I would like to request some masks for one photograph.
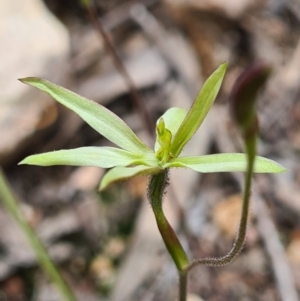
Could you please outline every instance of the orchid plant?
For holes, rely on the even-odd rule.
[[[28,84],[48,93],[60,103],[76,113],[94,129],[118,147],[84,147],[68,150],[61,150],[34,155],[25,158],[20,164],[26,164],[46,166],[57,165],[92,166],[111,169],[103,176],[100,185],[100,191],[104,189],[115,182],[128,179],[140,175],[151,175],[149,184],[148,195],[157,223],[160,232],[168,250],[178,270],[180,282],[179,289],[179,301],[186,301],[187,275],[190,269],[199,264],[222,265],[231,261],[239,252],[243,245],[247,226],[249,202],[252,173],[277,173],[284,172],[285,168],[273,161],[256,155],[255,140],[256,132],[253,128],[253,122],[255,115],[253,105],[258,90],[264,83],[268,74],[265,67],[258,68],[252,79],[244,81],[244,87],[238,87],[236,95],[246,98],[241,92],[255,81],[248,93],[248,106],[238,105],[243,116],[238,111],[238,116],[241,120],[241,127],[246,147],[246,154],[240,153],[230,153],[199,156],[180,156],[183,149],[201,125],[220,89],[226,70],[227,64],[223,63],[207,80],[192,105],[189,111],[179,108],[170,108],[159,118],[156,124],[156,140],[153,150],[140,140],[128,126],[118,116],[99,104],[43,79],[32,77],[21,79],[22,82]],[[190,262],[178,238],[164,215],[162,203],[164,192],[168,183],[168,170],[173,167],[178,168],[190,168],[200,173],[219,172],[245,172],[246,176],[243,209],[240,226],[234,246],[227,255],[219,259],[202,259]],[[262,78],[256,83],[255,78],[263,72]]]
[[[208,79],[188,112],[181,108],[171,108],[162,116],[158,120],[156,127],[157,138],[153,150],[140,140],[128,126],[118,116],[99,104],[43,79],[30,77],[21,79],[22,82],[35,87],[48,93],[59,102],[76,113],[94,129],[120,148],[110,147],[84,147],[68,150],[61,150],[30,156],[19,163],[44,166],[58,165],[91,166],[106,168],[111,168],[101,180],[100,189],[101,191],[114,182],[127,179],[139,175],[146,175],[158,173],[173,167],[190,168],[198,172],[206,173],[211,172],[226,172],[245,171],[247,159],[244,154],[236,153],[216,154],[212,155],[179,157],[182,150],[198,129],[203,121],[218,93],[226,70],[226,63],[223,63]],[[255,172],[262,173],[269,172],[280,172],[285,171],[280,165],[268,159],[256,156]]]

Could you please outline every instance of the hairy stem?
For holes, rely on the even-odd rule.
[[[250,202],[252,177],[254,165],[256,150],[256,135],[252,135],[246,139],[246,150],[248,159],[247,162],[247,170],[245,176],[245,183],[242,208],[241,217],[237,234],[236,239],[234,243],[232,248],[227,255],[219,258],[205,258],[194,260],[184,271],[188,272],[193,268],[199,265],[214,266],[223,266],[228,264],[239,254],[243,247],[245,242],[248,222]]]
[[[57,287],[61,294],[64,300],[69,301],[75,301],[77,300],[70,288],[64,280],[62,276],[57,268],[50,258],[47,252],[37,236],[31,227],[26,220],[21,210],[17,201],[13,195],[8,183],[0,166],[0,197],[6,209],[17,223],[27,237],[32,247],[35,251],[39,262],[45,272]]]
[[[165,170],[160,173],[152,175],[150,181],[148,191],[148,197],[155,216],[158,227],[160,232],[168,251],[172,258],[178,270],[179,271],[183,271],[186,266],[188,266],[189,262],[188,258],[180,242],[173,229],[166,218],[163,211],[162,204],[163,197],[165,189],[168,184],[168,170]]]
[[[166,187],[168,184],[168,170],[165,170],[160,173],[152,175],[150,181],[148,191],[148,197],[155,216],[158,227],[167,249],[175,264],[177,268],[179,275],[179,301],[186,301],[187,291],[187,274],[184,269],[189,265],[189,260],[180,242],[173,229],[167,220],[164,214],[162,206],[163,196],[165,192]]]

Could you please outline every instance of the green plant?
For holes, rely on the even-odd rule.
[[[143,143],[121,119],[103,106],[43,79],[37,78],[25,78],[21,81],[48,93],[59,102],[75,112],[93,128],[120,148],[110,147],[84,147],[68,150],[61,150],[27,157],[19,164],[28,164],[45,166],[56,165],[95,166],[106,168],[111,168],[101,180],[100,191],[117,181],[124,180],[139,175],[151,175],[148,192],[148,197],[156,219],[159,230],[167,248],[177,268],[180,280],[179,295],[179,301],[186,300],[187,273],[195,266],[200,264],[217,265],[223,265],[228,263],[239,253],[243,246],[246,233],[252,173],[275,173],[284,172],[285,168],[273,161],[256,155],[256,142],[257,126],[254,105],[257,93],[266,80],[270,71],[267,66],[261,65],[246,74],[237,84],[232,95],[232,110],[242,133],[245,143],[246,154],[236,153],[180,157],[182,150],[200,126],[214,101],[219,91],[228,64],[224,63],[208,78],[188,112],[180,108],[172,108],[165,112],[162,117],[158,119],[156,126],[156,142],[153,150]],[[205,173],[212,172],[246,172],[242,216],[236,241],[231,251],[224,257],[217,259],[201,259],[190,262],[180,242],[165,216],[163,210],[163,197],[168,181],[169,169],[174,167],[179,168],[190,168],[196,171]]]

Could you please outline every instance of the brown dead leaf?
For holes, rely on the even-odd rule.
[[[195,9],[200,10],[217,13],[224,14],[233,19],[239,18],[246,13],[250,9],[259,5],[256,0],[233,0],[229,1],[217,0],[201,0],[203,1],[195,0],[176,0],[169,1],[171,0],[164,0],[170,5],[182,7],[187,7]]]
[[[102,285],[106,285],[111,283],[114,279],[115,277],[115,273],[112,262],[108,257],[103,256],[99,256],[95,258],[90,267],[90,270],[92,274],[95,278],[99,280]]]
[[[295,238],[297,239],[293,239],[288,246],[286,251],[289,261],[293,264],[300,264],[300,238]]]
[[[238,195],[233,195],[222,201],[216,205],[213,211],[212,215],[214,223],[218,226],[221,231],[231,239],[235,237],[235,233],[236,233],[240,217],[241,212],[242,196],[237,194]]]
[[[99,184],[100,179],[104,172],[104,170],[100,168],[96,167],[78,167],[72,174],[68,180],[66,184],[69,188],[74,190],[89,191],[94,190]]]
[[[133,178],[128,182],[131,195],[136,198],[139,198],[144,196],[145,192],[147,189],[147,185],[148,181],[149,181],[147,177],[136,177],[134,178]]]

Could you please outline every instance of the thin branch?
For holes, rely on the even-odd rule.
[[[146,109],[144,102],[127,70],[118,54],[113,45],[108,35],[104,29],[96,13],[94,5],[88,3],[85,7],[87,11],[90,20],[100,37],[103,40],[108,53],[111,57],[116,68],[124,80],[131,94],[133,100],[136,106],[145,125],[146,130],[147,130],[151,137],[153,137],[153,128],[151,120],[149,115]]]

